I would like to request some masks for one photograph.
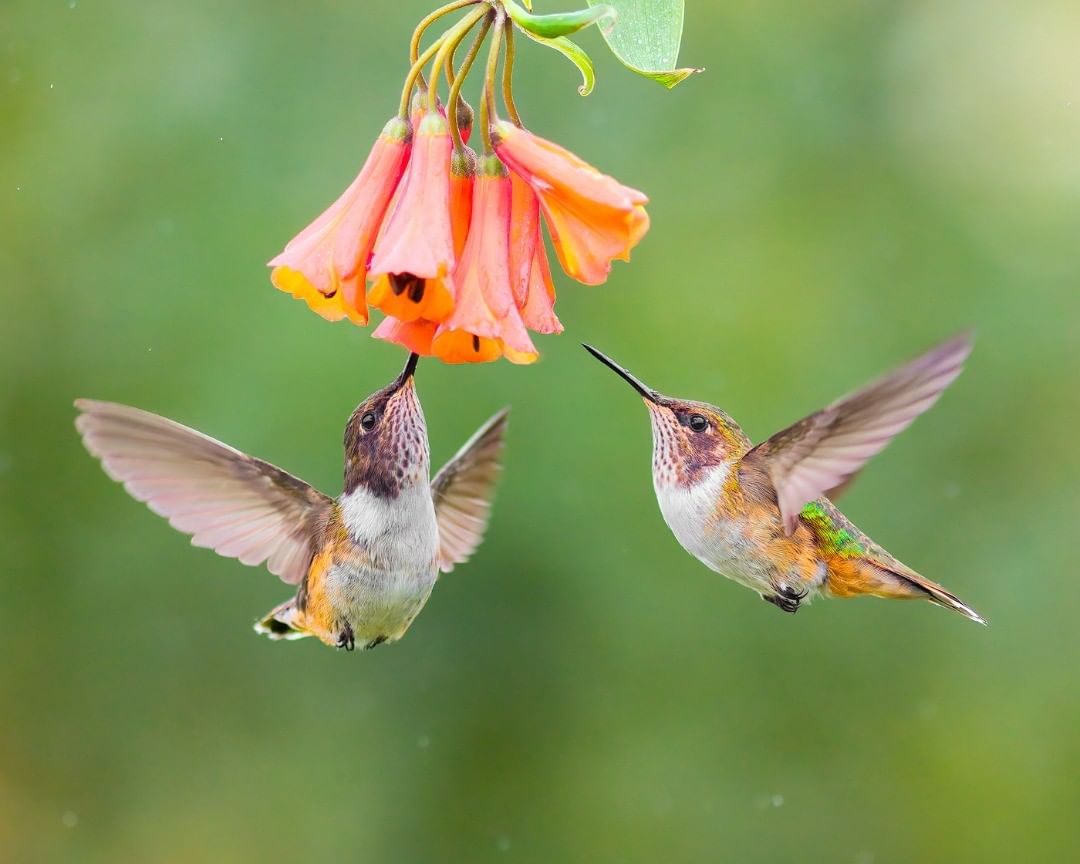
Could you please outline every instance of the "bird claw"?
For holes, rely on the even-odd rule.
[[[337,646],[351,652],[355,649],[355,641],[353,632],[351,626],[346,624],[344,628],[339,635]]]
[[[798,591],[787,586],[782,586],[775,595],[762,595],[764,600],[778,607],[783,611],[794,615],[799,609],[801,601],[806,597],[808,592],[806,590]]]

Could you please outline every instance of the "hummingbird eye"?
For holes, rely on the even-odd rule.
[[[708,427],[708,421],[702,414],[692,414],[689,419],[689,425],[693,432],[704,432]]]
[[[360,423],[361,427],[366,431],[370,431],[376,424],[376,416],[374,412],[368,412],[362,416]]]

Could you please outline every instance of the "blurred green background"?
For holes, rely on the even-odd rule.
[[[269,285],[264,262],[346,185],[397,102],[408,33],[431,2],[6,0],[0,6],[0,551],[0,861],[458,861],[1008,862],[1076,860],[1080,798],[1078,387],[1080,383],[1080,8],[1073,0],[769,3],[689,1],[683,59],[708,70],[671,94],[626,72],[587,34],[601,77],[593,97],[577,96],[577,71],[554,54],[522,42],[517,97],[529,125],[652,196],[653,231],[602,289],[559,281],[564,337],[541,339],[542,362],[531,368],[421,366],[419,380],[437,464],[500,405],[514,405],[507,465],[487,542],[472,563],[445,578],[404,642],[370,654],[335,653],[312,641],[275,645],[251,633],[252,620],[290,593],[271,576],[198,549],[126,496],[83,451],[71,425],[76,395],[124,401],[176,418],[281,465],[334,494],[340,489],[342,424],[356,402],[398,372],[404,355],[346,324],[329,325]],[[925,604],[825,600],[791,619],[684,555],[661,521],[651,490],[647,413],[628,390],[577,346],[592,341],[663,391],[722,404],[758,439],[968,325],[979,332],[970,367],[939,405],[875,461],[845,501],[845,511],[884,546],[988,615],[987,630]]]

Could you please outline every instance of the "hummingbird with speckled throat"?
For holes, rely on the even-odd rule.
[[[650,415],[653,435],[653,482],[661,513],[682,547],[712,570],[757,592],[764,600],[791,614],[813,596],[850,597],[865,595],[898,599],[917,598],[931,601],[985,625],[984,618],[950,592],[906,566],[873,541],[842,514],[833,503],[866,463],[935,402],[959,373],[973,346],[967,334],[954,338],[877,381],[803,419],[755,446],[731,416],[709,404],[666,397],[648,386],[595,348],[583,346],[597,359],[625,379],[643,399]]]
[[[425,604],[439,575],[468,559],[481,542],[488,523],[507,422],[508,408],[494,415],[431,480],[428,435],[413,377],[419,357],[412,353],[400,376],[359,404],[348,420],[344,436],[344,492],[333,499],[283,470],[164,417],[124,405],[79,399],[76,426],[88,451],[100,459],[107,474],[175,528],[192,536],[192,543],[252,566],[263,564],[287,584],[298,586],[295,596],[272,610],[255,625],[256,631],[278,640],[314,636],[331,647],[367,649],[400,639]]]

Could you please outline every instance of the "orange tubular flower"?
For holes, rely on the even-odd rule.
[[[533,363],[538,356],[522,321],[511,285],[510,258],[511,185],[504,166],[496,157],[488,157],[483,160],[474,188],[473,217],[465,247],[455,279],[457,294],[454,312],[436,331],[431,347],[434,354],[447,363],[488,362],[503,356],[515,363]]]
[[[643,206],[649,202],[644,194],[618,183],[558,145],[534,135],[506,121],[499,121],[494,128],[496,151],[501,159],[533,188],[539,198],[559,260],[567,274],[585,284],[596,285],[606,281],[613,259],[628,260],[630,252],[648,230],[649,218]]]
[[[460,151],[454,151],[451,162],[450,189],[450,203],[451,221],[455,259],[460,260],[464,250],[472,214],[474,184],[476,171],[477,157],[474,151],[466,146]]]
[[[311,309],[332,322],[347,318],[359,325],[367,324],[368,312],[365,298],[366,266],[385,213],[408,162],[411,132],[408,124],[396,117],[386,125],[357,178],[332,205],[288,244],[284,251],[270,261],[272,283],[278,288],[306,301]]]
[[[421,122],[415,136],[412,155],[399,196],[376,244],[370,272],[375,279],[369,298],[371,305],[404,322],[426,319],[433,321],[444,321],[453,308],[451,277],[455,263],[450,201],[450,174],[452,141],[446,119],[437,112],[429,112]]]
[[[540,225],[539,200],[528,183],[515,174],[511,174],[510,276],[513,293],[524,324],[529,329],[542,334],[562,333],[563,328],[554,312],[555,288],[550,271]]]

